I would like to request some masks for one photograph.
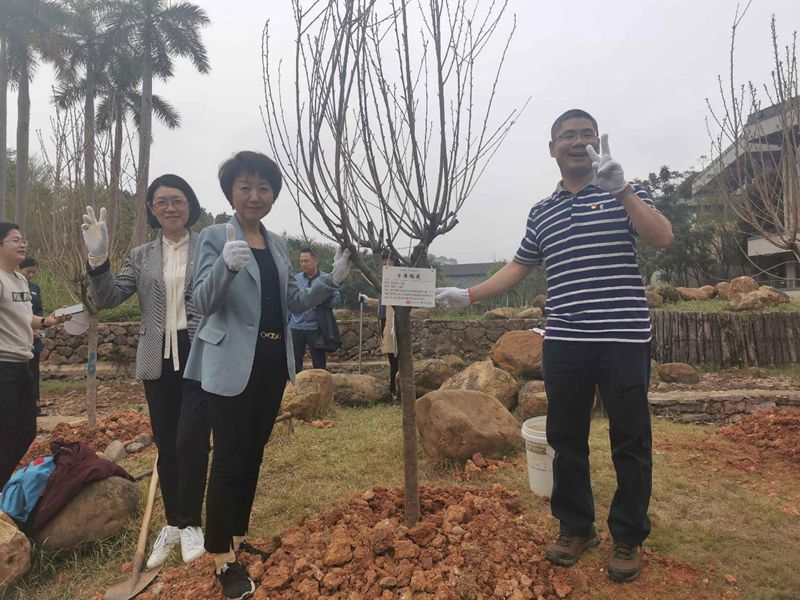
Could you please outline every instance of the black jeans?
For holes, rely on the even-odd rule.
[[[33,393],[34,401],[38,408],[40,397],[40,363],[41,353],[34,350],[33,357],[29,362],[29,365],[33,379]]]
[[[271,434],[280,406],[288,376],[284,341],[259,338],[257,343],[249,379],[243,393],[233,397],[208,394],[209,411],[214,440],[214,448],[206,504],[205,549],[211,553],[224,553],[230,550],[233,536],[244,536],[247,531],[265,446]]]
[[[588,441],[592,407],[597,385],[608,417],[612,459],[616,471],[617,487],[609,512],[608,525],[614,540],[633,545],[641,544],[650,532],[650,521],[647,514],[651,493],[652,471],[652,441],[649,408],[647,398],[650,370],[650,343],[566,342],[545,339],[543,351],[543,373],[548,400],[547,423],[547,440],[555,452],[553,467],[554,484],[551,499],[551,511],[560,522],[562,533],[570,535],[581,534],[595,522],[595,510],[590,478]]]
[[[307,346],[311,356],[313,369],[326,369],[326,354],[325,350],[316,348],[320,335],[319,330],[307,330],[291,329],[295,360],[295,371],[298,373],[302,370],[306,348]]]
[[[168,524],[180,528],[201,525],[202,506],[207,476],[210,428],[206,395],[198,382],[183,379],[183,370],[189,351],[189,339],[186,331],[178,331],[178,352],[181,364],[179,371],[174,371],[172,359],[164,359],[162,363],[162,374],[159,379],[144,381],[145,394],[150,411],[150,417],[154,440],[159,452],[158,462],[159,482]]]
[[[24,362],[0,362],[0,491],[8,481],[35,438],[36,432],[36,404],[33,394],[33,380],[28,361]]]

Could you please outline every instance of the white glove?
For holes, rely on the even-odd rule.
[[[351,266],[350,257],[350,250],[339,247],[336,252],[332,266],[331,278],[336,285],[340,285],[348,277]]]
[[[456,309],[465,308],[471,305],[471,301],[468,289],[453,287],[435,288],[435,301],[437,306],[447,309]]]
[[[102,207],[99,212],[99,221],[95,216],[94,209],[90,206],[86,207],[87,214],[82,215],[83,224],[81,226],[84,242],[90,256],[96,259],[102,259],[101,264],[107,259],[109,243],[108,232],[106,222],[106,208]]]
[[[623,169],[620,163],[615,160],[611,157],[608,141],[608,134],[603,134],[600,141],[601,147],[601,155],[598,155],[594,148],[590,144],[585,147],[592,161],[592,165],[596,175],[597,185],[604,190],[614,195],[620,193],[628,184],[625,179]]]
[[[359,293],[358,296],[358,300],[360,303],[364,303],[368,302],[369,299],[367,295],[363,293]]]
[[[235,228],[230,222],[226,226],[226,234],[227,240],[223,248],[222,255],[224,261],[229,270],[239,272],[252,259],[252,253],[246,240],[237,240]]]

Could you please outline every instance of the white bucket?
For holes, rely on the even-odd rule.
[[[525,441],[529,481],[531,490],[539,496],[550,497],[552,491],[553,481],[552,466],[554,451],[547,443],[546,432],[546,415],[526,420],[522,426],[522,436]]]

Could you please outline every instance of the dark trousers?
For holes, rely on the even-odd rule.
[[[41,353],[34,350],[33,357],[29,362],[29,365],[33,379],[33,395],[35,404],[38,406],[40,398],[40,363]]]
[[[616,473],[617,487],[609,512],[608,525],[614,540],[633,545],[640,545],[650,532],[650,521],[647,514],[651,492],[652,470],[652,441],[649,408],[647,400],[650,370],[650,343],[565,342],[545,339],[543,353],[543,372],[548,401],[547,424],[547,441],[554,451],[551,511],[560,522],[561,532],[570,535],[581,534],[595,522],[595,510],[590,478],[588,441],[592,407],[597,385],[608,417],[612,459]]]
[[[306,348],[307,346],[311,356],[313,369],[326,369],[326,351],[316,348],[320,335],[319,330],[307,330],[291,329],[295,360],[295,371],[299,373],[302,370]]]
[[[33,396],[33,380],[28,361],[24,362],[0,362],[0,491],[8,481],[35,438],[36,432],[36,403]]]
[[[150,411],[150,417],[154,440],[159,451],[158,464],[159,482],[168,525],[181,528],[201,525],[202,506],[207,476],[210,428],[206,395],[198,382],[183,379],[183,370],[189,351],[189,339],[186,331],[178,331],[178,350],[181,368],[175,372],[172,359],[164,359],[160,379],[144,381],[145,394]]]
[[[271,434],[280,406],[287,379],[286,354],[283,340],[267,340],[259,337],[249,379],[243,392],[233,397],[208,394],[209,411],[214,441],[214,450],[206,503],[205,547],[208,552],[218,554],[230,551],[233,536],[244,536],[247,531],[265,446]]]

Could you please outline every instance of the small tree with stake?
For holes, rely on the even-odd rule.
[[[511,27],[491,65],[494,74],[489,86],[477,85],[476,78],[505,14],[506,4],[476,0],[429,0],[415,4],[404,0],[315,0],[307,8],[292,0],[295,25],[294,83],[291,98],[284,98],[280,62],[271,53],[269,21],[263,30],[263,75],[266,106],[262,111],[268,142],[285,175],[303,223],[334,243],[350,249],[353,263],[379,292],[381,276],[358,250],[366,249],[377,255],[383,248],[400,257],[400,265],[427,268],[430,243],[457,225],[457,215],[491,157],[509,131],[521,109],[513,110],[496,124],[489,124],[500,75],[515,24]],[[403,425],[405,473],[405,521],[410,527],[419,520],[414,377],[409,307],[397,307],[395,312]]]

